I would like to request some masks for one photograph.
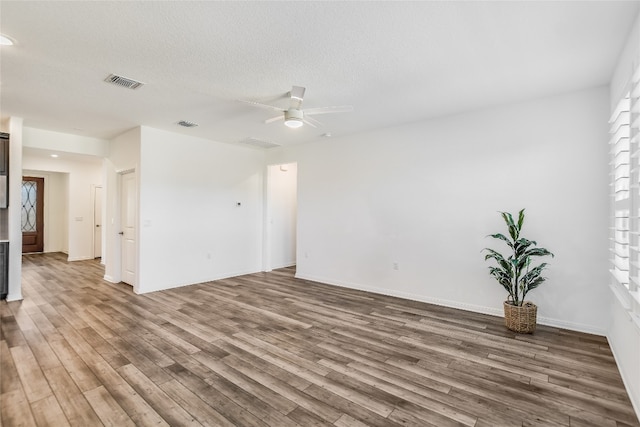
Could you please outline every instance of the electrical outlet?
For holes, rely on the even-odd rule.
[[[399,270],[399,266],[398,262],[393,262],[393,270],[397,270],[395,271]]]

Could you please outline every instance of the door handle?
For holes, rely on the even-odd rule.
[[[99,228],[101,226],[98,224],[96,224],[96,228]]]
[[[117,234],[122,235],[125,233],[122,231]]]

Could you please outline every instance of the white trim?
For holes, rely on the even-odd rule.
[[[7,302],[18,301],[23,300],[23,297],[20,291],[16,293],[9,293],[7,296],[6,300]]]
[[[636,399],[633,394],[633,389],[629,383],[630,380],[625,376],[623,371],[620,368],[618,353],[615,346],[614,342],[607,334],[607,340],[617,366],[626,391],[629,396],[629,399],[635,412],[636,416],[640,419],[640,405],[636,402],[640,399]]]
[[[104,280],[111,283],[119,283],[119,281],[116,281],[112,276],[108,275],[105,274],[103,277]]]
[[[621,305],[625,310],[631,310],[631,302],[629,299],[629,293],[625,287],[624,292],[622,289],[618,289],[623,285],[617,284],[610,284],[609,286],[615,296]]]
[[[504,314],[502,309],[491,307],[462,303],[455,301],[437,298],[427,297],[420,295],[382,288],[373,288],[351,283],[336,281],[328,278],[305,275],[296,273],[296,278],[317,282],[325,284],[359,290],[367,292],[422,302],[494,316],[503,317]],[[603,336],[606,336],[606,330],[589,325],[551,318],[538,316],[538,324],[543,325]]]
[[[67,260],[69,262],[90,260],[95,259],[89,256],[82,256],[78,257],[72,257],[74,258],[68,257]]]
[[[96,191],[98,188],[104,191],[103,184],[91,184],[91,196],[90,194],[93,215],[92,220],[92,250],[93,258],[96,258],[95,242],[96,228]],[[104,252],[104,214],[103,216],[104,209],[101,209],[100,216],[102,217],[100,233],[102,234],[101,245],[101,253],[100,257],[102,257],[102,253]],[[104,205],[104,192],[102,194],[101,206]]]
[[[209,283],[213,285],[215,284],[210,282],[247,275],[263,272],[260,270],[243,270],[230,273],[225,273],[209,278],[203,279],[199,279],[194,282],[185,283],[179,284],[168,284],[161,287],[150,290],[145,290],[141,292],[134,287],[134,293],[139,294],[143,294],[153,292],[161,291],[183,287],[188,286],[205,284]]]
[[[618,343],[613,337],[610,330],[606,336],[608,342],[625,388],[635,412],[636,416],[640,419],[640,400],[639,396],[635,396],[635,390],[636,382],[633,378],[629,378],[625,369],[623,369],[624,366],[621,361],[619,348],[617,347]],[[622,306],[623,311],[629,318],[629,322],[633,324],[634,329],[637,336],[636,339],[640,340],[640,323],[637,315],[635,315],[630,311]]]
[[[273,265],[270,271],[273,270],[284,268],[287,268],[295,266],[297,264],[295,260],[287,262],[286,262],[281,265]]]
[[[136,172],[136,167],[133,167],[131,168],[116,170],[116,174],[123,175],[123,174],[132,173]]]

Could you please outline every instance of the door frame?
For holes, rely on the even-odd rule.
[[[278,237],[273,234],[273,214],[274,206],[277,205],[279,199],[274,192],[271,171],[277,168],[284,171],[283,167],[294,164],[296,165],[296,194],[299,182],[299,164],[297,161],[267,165],[264,171],[264,188],[263,230],[262,265],[262,271],[268,272],[273,270],[273,242]],[[300,261],[299,252],[298,220],[296,214],[295,233],[295,243],[296,247],[295,260],[296,265]],[[281,266],[276,266],[276,268],[281,268]]]
[[[122,183],[124,175],[133,174],[134,184],[136,189],[135,206],[135,221],[136,225],[135,234],[135,244],[134,249],[135,263],[134,284],[132,284],[135,293],[139,293],[139,236],[140,232],[138,224],[139,210],[139,183],[136,168],[117,170],[116,199],[116,216],[117,220],[115,226],[114,232],[114,237],[116,241],[117,270],[117,282],[122,282],[122,259],[123,255],[122,244],[122,236],[119,234],[122,230],[122,198],[123,194],[122,187]]]
[[[22,175],[21,184],[21,195],[25,179],[28,181],[30,180],[38,182],[37,186],[36,201],[36,236],[40,237],[41,241],[36,243],[36,244],[40,250],[25,253],[44,253],[45,245],[45,231],[44,227],[45,221],[44,222],[45,208],[45,177],[29,175]],[[24,253],[24,242],[22,245],[22,253]],[[23,237],[25,232],[21,232]]]
[[[97,225],[96,222],[96,215],[99,214],[101,221],[101,232],[102,236],[101,243],[101,264],[104,265],[105,263],[104,256],[105,258],[105,228],[104,223],[105,213],[105,201],[104,186],[100,185],[92,184],[91,187],[92,195],[91,193],[91,198],[93,214],[93,228],[94,232],[92,237],[93,249],[93,258],[96,259],[95,240],[95,229]],[[98,188],[102,189],[102,195],[101,212],[96,212],[96,191]]]

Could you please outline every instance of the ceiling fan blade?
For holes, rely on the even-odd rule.
[[[244,100],[237,100],[240,102],[244,103],[261,108],[273,110],[281,112],[284,112],[285,110],[279,107],[274,106],[260,103],[259,102]]]
[[[313,115],[333,113],[352,112],[353,110],[353,106],[331,106],[327,107],[322,107],[306,109],[304,111],[304,115]]]
[[[305,115],[303,121],[304,119],[304,122],[315,128],[315,127],[322,126],[322,123],[319,121],[311,117],[309,117]]]
[[[284,119],[284,115],[282,114],[279,115],[266,120],[265,121],[266,124],[274,122],[279,120],[283,120]]]
[[[314,128],[317,128],[317,126],[308,119],[310,118],[303,118],[303,122],[308,125]]]
[[[284,92],[279,94],[259,99],[260,102],[268,105],[284,99],[289,99],[290,97],[290,92]]]
[[[298,109],[302,108],[301,107],[305,92],[305,87],[293,86],[292,87],[290,94],[291,100],[290,104],[290,108]]]

